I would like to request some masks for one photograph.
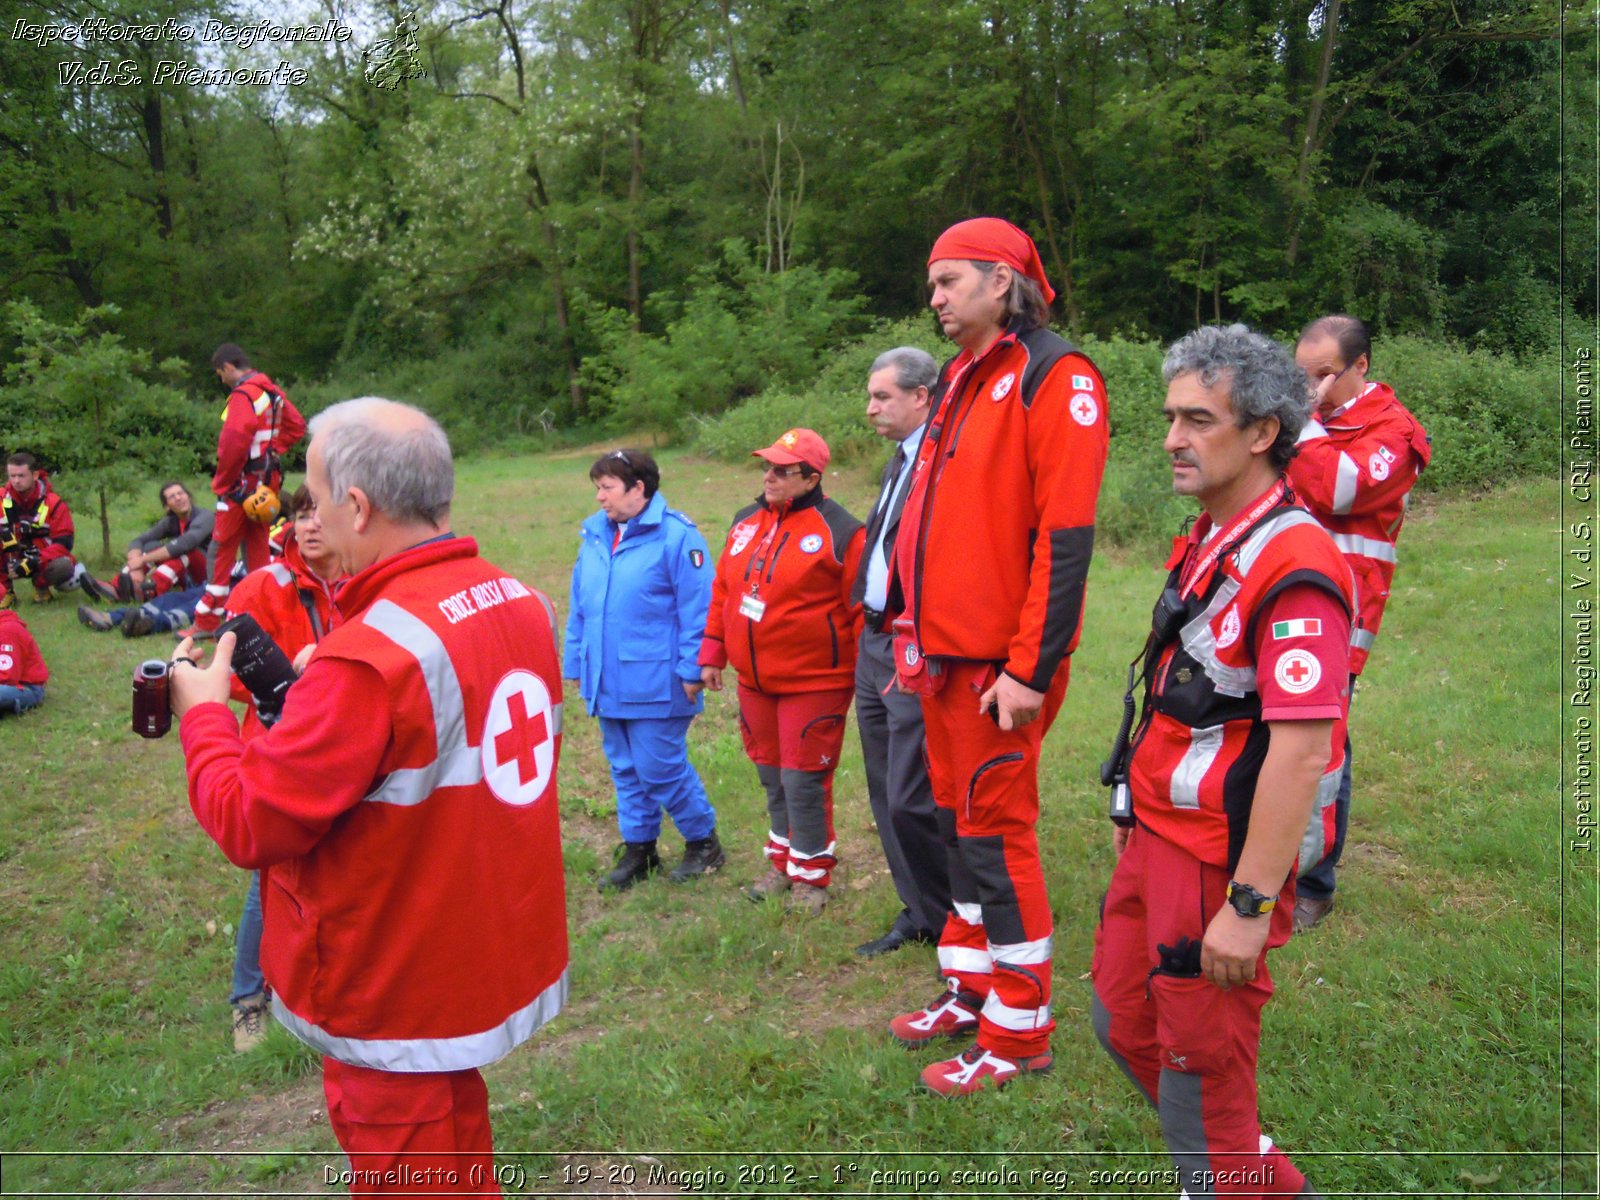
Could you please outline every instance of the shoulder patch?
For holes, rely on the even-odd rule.
[[[692,566],[698,569],[703,566],[705,558],[704,552],[697,548],[689,551],[689,556]]]

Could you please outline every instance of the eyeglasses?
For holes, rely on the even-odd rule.
[[[764,463],[761,469],[763,475],[772,475],[778,478],[783,479],[806,474],[806,469],[803,464],[795,464],[788,466],[775,466],[769,463]]]
[[[609,459],[619,459],[625,464],[632,465],[626,451],[619,449],[611,452],[605,457]]]

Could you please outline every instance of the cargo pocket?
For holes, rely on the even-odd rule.
[[[976,768],[969,780],[966,791],[966,814],[968,821],[972,821],[974,812],[982,812],[1002,796],[1016,778],[1025,758],[1024,753],[1012,751],[987,759]],[[997,832],[986,824],[985,829],[989,832]]]
[[[1210,1076],[1224,1073],[1231,1059],[1233,1038],[1227,993],[1203,977],[1180,977],[1157,972],[1150,976],[1149,984],[1156,1007],[1157,1038],[1162,1068],[1184,1073]]]

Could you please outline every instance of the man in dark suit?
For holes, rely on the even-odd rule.
[[[930,354],[912,347],[900,347],[880,354],[869,373],[867,415],[877,433],[896,444],[867,527],[866,544],[851,597],[864,605],[865,620],[856,669],[857,721],[863,748],[871,807],[895,888],[904,906],[887,933],[855,949],[864,958],[888,953],[909,942],[935,943],[951,904],[946,847],[939,832],[935,805],[923,755],[923,721],[919,697],[901,693],[896,685],[892,634],[882,619],[890,573],[889,565],[929,404],[930,391],[937,378],[937,366]]]

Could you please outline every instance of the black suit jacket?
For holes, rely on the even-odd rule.
[[[863,603],[869,560],[877,541],[879,530],[885,529],[883,540],[886,558],[890,559],[892,569],[892,554],[905,503],[910,490],[909,486],[901,486],[893,504],[887,513],[881,511],[884,491],[890,484],[891,472],[895,459],[893,454],[880,475],[880,494],[867,524],[865,545],[851,593],[851,603]],[[911,464],[908,460],[901,469],[902,476],[910,470]]]

